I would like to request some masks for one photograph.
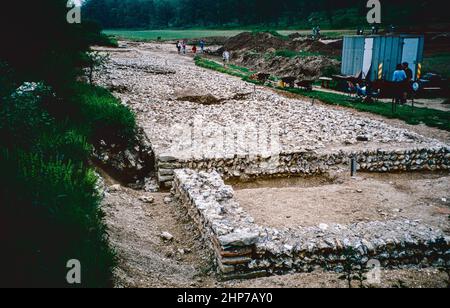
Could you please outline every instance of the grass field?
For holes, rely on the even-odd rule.
[[[187,39],[195,39],[211,37],[231,37],[239,34],[245,31],[252,31],[250,30],[105,30],[104,34],[115,36],[119,38],[143,41],[149,41],[156,40],[160,37],[164,41],[168,40]],[[328,37],[338,37],[343,35],[352,33],[351,31],[345,30],[334,30],[326,31],[327,30],[321,32]],[[278,33],[282,35],[287,35],[298,32],[302,34],[310,34],[312,30],[279,30]]]
[[[159,36],[163,40],[190,39],[198,38],[217,37],[221,36],[225,37],[229,37],[234,36],[242,32],[241,30],[145,30],[141,31],[119,30],[105,30],[104,33],[125,39],[140,40],[157,40]]]

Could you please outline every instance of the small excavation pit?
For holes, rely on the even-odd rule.
[[[179,95],[177,98],[178,101],[182,101],[195,103],[208,106],[211,105],[216,105],[224,103],[228,101],[232,101],[232,100],[236,101],[243,100],[247,99],[250,94],[251,96],[251,93],[238,93],[233,96],[228,98],[218,98],[211,94],[201,95],[192,94],[184,95]]]
[[[259,209],[251,213],[243,207],[239,195],[247,190],[234,191],[230,186],[226,186],[218,173],[198,172],[188,169],[175,170],[174,193],[183,205],[214,253],[219,275],[226,279],[250,278],[295,272],[309,272],[319,267],[342,272],[344,268],[343,259],[345,248],[351,248],[365,263],[372,259],[378,260],[383,268],[393,268],[411,265],[428,266],[442,266],[448,262],[448,250],[450,246],[450,238],[444,230],[437,227],[444,220],[443,226],[448,226],[442,213],[434,221],[433,215],[420,213],[408,213],[410,207],[414,207],[417,200],[433,202],[436,192],[447,193],[442,187],[448,187],[449,181],[448,174],[437,177],[433,175],[421,175],[417,178],[409,179],[409,175],[400,176],[388,184],[396,189],[406,191],[415,186],[419,187],[417,195],[412,194],[414,198],[414,203],[407,200],[399,210],[399,215],[403,209],[405,214],[396,218],[363,222],[348,218],[344,220],[345,212],[339,218],[343,224],[335,224],[336,218],[329,219],[323,214],[333,213],[337,209],[319,207],[320,219],[315,220],[321,224],[315,226],[310,218],[309,226],[295,225],[289,226],[285,219],[283,224],[276,228],[273,219],[270,226],[259,223],[259,213],[270,212],[274,216],[286,215],[283,209],[269,210],[280,201],[276,198],[264,209]],[[385,184],[386,178],[381,179],[368,176],[355,180],[365,184],[364,188]],[[371,191],[370,196],[388,192],[387,186],[381,186],[379,190]],[[360,203],[365,205],[355,209],[371,208],[371,201],[360,199]],[[297,189],[320,189],[323,194],[327,194],[327,185],[318,188],[310,187]],[[262,195],[257,191],[246,200]],[[304,209],[298,213],[299,218],[306,213]],[[303,201],[301,196],[294,196],[299,200]],[[342,185],[351,185],[346,180]],[[448,208],[448,203],[439,206]],[[422,194],[427,194],[428,199],[423,198]],[[332,183],[329,187],[338,186]]]
[[[420,220],[425,223],[443,229],[448,229],[448,222],[447,218],[450,213],[449,202],[450,177],[448,173],[409,173],[407,174],[361,174],[355,179],[343,176],[332,179],[324,177],[298,178],[285,178],[245,183],[232,183],[235,193],[235,197],[244,210],[250,214],[258,225],[278,228],[289,227],[305,227],[316,226],[320,224],[341,224],[345,225],[359,222],[382,221],[402,219]]]
[[[235,191],[240,190],[244,190],[266,188],[272,189],[281,188],[300,188],[317,187],[342,182],[338,178],[326,173],[312,176],[304,175],[282,176],[266,176],[252,177],[246,180],[242,178],[233,177],[225,181],[227,185],[231,185]]]
[[[177,98],[178,101],[184,101],[196,103],[203,105],[212,105],[219,104],[223,101],[210,94],[206,94],[208,95],[194,95],[182,96]]]

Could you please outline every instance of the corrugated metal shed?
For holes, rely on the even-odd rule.
[[[363,78],[367,78],[373,81],[379,79],[391,81],[397,64],[408,62],[413,72],[414,79],[417,79],[421,73],[423,57],[424,41],[424,37],[417,35],[404,35],[378,36],[348,36],[344,37],[341,74],[348,76],[358,76],[362,74]]]

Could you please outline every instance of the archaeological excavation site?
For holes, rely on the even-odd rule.
[[[446,9],[448,0],[381,1],[377,0],[103,0],[42,0],[38,1],[7,1],[0,11],[4,32],[0,55],[0,288],[154,289],[154,299],[167,305],[272,304],[282,308],[301,298],[298,289],[446,289],[450,288],[450,22]]]
[[[170,276],[187,275],[195,280],[194,286],[243,286],[255,284],[272,287],[285,277],[287,286],[294,286],[308,275],[329,277],[346,271],[349,254],[363,264],[374,263],[388,276],[393,275],[388,286],[396,285],[404,273],[409,281],[420,280],[431,271],[437,278],[449,259],[449,184],[450,150],[448,133],[423,126],[416,126],[349,109],[327,105],[318,101],[243,81],[239,78],[195,66],[191,58],[179,56],[166,44],[128,42],[122,49],[108,50],[111,58],[103,73],[98,78],[99,84],[112,90],[121,101],[135,112],[141,132],[142,148],[118,161],[112,161],[108,155],[99,155],[99,161],[117,171],[127,169],[141,171],[129,188],[109,187],[105,204],[116,209],[108,215],[115,229],[121,222],[120,198],[133,206],[136,201],[143,207],[138,211],[156,219],[152,211],[172,213],[171,223],[183,225],[184,230],[177,236],[158,223],[146,249],[147,236],[114,231],[115,242],[131,236],[134,244],[144,246],[138,254],[145,254],[147,249],[162,249],[166,253],[157,258],[159,266],[170,263]],[[209,269],[207,276],[188,272],[195,254],[203,254],[201,264]],[[134,265],[122,264],[148,273],[145,263],[157,257],[141,256]],[[125,285],[132,283],[127,268],[119,271],[120,282]],[[139,219],[135,233],[151,229]],[[173,277],[164,284],[192,286],[192,282],[175,282]],[[128,209],[127,224],[137,215]],[[134,252],[123,246],[125,259]],[[340,282],[322,282],[326,287]],[[182,245],[195,245],[189,249]]]

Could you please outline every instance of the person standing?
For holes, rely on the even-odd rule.
[[[204,52],[205,47],[206,43],[205,40],[202,39],[200,42],[200,47],[202,55]]]
[[[379,31],[379,26],[375,24],[372,26],[372,35],[378,35]]]
[[[393,74],[393,81],[396,85],[395,94],[395,102],[397,103],[402,102],[400,103],[405,103],[406,101],[405,97],[408,97],[405,95],[406,91],[405,83],[407,80],[407,74],[406,74],[402,64],[398,64]]]
[[[181,54],[181,45],[180,41],[177,41],[176,45],[177,51],[178,49],[178,54]]]
[[[409,64],[408,62],[404,62],[402,65],[406,75],[407,76],[405,84],[404,93],[404,97],[403,102],[407,102],[408,97],[412,92],[413,94],[413,71],[409,68]]]
[[[409,67],[409,63],[407,62],[405,62],[401,65],[403,65],[403,69],[405,72],[407,77],[407,81],[411,82],[412,80],[413,82],[413,72]]]
[[[182,45],[182,50],[184,55],[186,55],[187,48],[187,44],[185,40],[183,40]]]
[[[230,52],[227,50],[226,49],[223,53],[223,58],[224,66],[225,68],[230,61]]]
[[[398,83],[405,82],[403,81],[407,80],[407,76],[403,67],[401,64],[398,64],[395,71],[394,70],[393,77],[393,82]]]
[[[195,44],[194,44],[192,48],[192,51],[194,55],[197,53],[197,48]]]

